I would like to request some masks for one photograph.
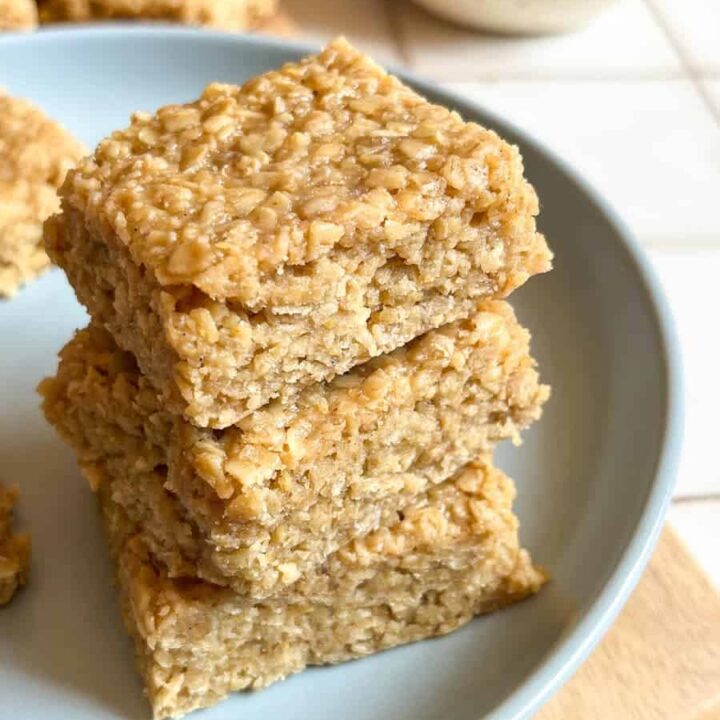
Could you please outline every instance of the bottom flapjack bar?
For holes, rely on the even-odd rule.
[[[108,481],[100,484],[100,496],[110,540],[117,558],[126,626],[135,641],[140,667],[156,718],[177,717],[198,708],[210,706],[232,692],[264,687],[310,665],[336,663],[454,630],[475,615],[491,611],[535,593],[544,582],[544,573],[534,568],[527,553],[519,545],[516,519],[512,511],[514,484],[484,458],[469,465],[450,480],[434,488],[397,516],[395,524],[375,531],[334,553],[322,567],[302,577],[281,596],[259,602],[201,580],[169,578],[118,504],[112,500]]]

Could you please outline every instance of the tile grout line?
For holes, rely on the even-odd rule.
[[[385,17],[388,27],[402,65],[406,68],[411,68],[411,63],[403,30],[397,14],[398,8],[398,0],[380,0],[383,4]]]
[[[695,78],[694,68],[692,63],[687,56],[681,44],[677,40],[670,25],[663,15],[657,8],[652,0],[644,0],[644,3],[649,13],[653,18],[656,23],[663,32],[679,59],[687,74],[691,78]]]
[[[654,235],[642,236],[640,239],[645,250],[651,251],[666,252],[678,250],[685,251],[687,255],[694,254],[701,254],[713,251],[716,252],[720,249],[718,242],[718,236],[720,232],[716,232],[709,234],[683,236],[679,240],[676,235],[669,236],[661,235]]]
[[[446,83],[493,83],[497,84],[506,83],[594,83],[625,82],[629,83],[676,82],[687,82],[691,81],[689,74],[683,69],[662,71],[664,70],[641,72],[631,75],[622,70],[601,74],[593,72],[572,74],[567,72],[560,74],[549,73],[545,74],[541,73],[525,74],[526,71],[516,71],[501,75],[493,74],[477,74],[459,79],[448,77],[430,76],[435,82]]]
[[[675,51],[689,79],[701,97],[706,107],[709,111],[718,126],[720,126],[720,109],[714,103],[706,90],[702,80],[702,74],[695,68],[694,64],[687,55],[681,43],[678,42],[670,24],[663,15],[657,8],[652,0],[644,0],[647,9],[663,32]]]
[[[673,496],[671,501],[673,505],[685,505],[697,502],[715,502],[720,501],[720,492],[709,492],[711,493],[691,494],[686,494]]]

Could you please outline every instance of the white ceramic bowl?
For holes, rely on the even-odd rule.
[[[614,0],[414,0],[420,5],[436,15],[461,24],[496,33],[511,34],[547,34],[568,32],[586,25],[610,5],[614,4]]]

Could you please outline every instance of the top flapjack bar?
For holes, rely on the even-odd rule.
[[[211,84],[196,102],[162,108],[155,115],[135,114],[129,128],[112,134],[70,175],[62,190],[63,212],[46,225],[46,243],[51,257],[64,268],[81,301],[123,348],[134,353],[142,371],[166,394],[169,406],[199,426],[227,427],[275,397],[289,397],[313,382],[327,380],[372,357],[389,352],[426,331],[469,315],[478,297],[505,296],[534,274],[549,270],[551,255],[534,222],[539,202],[525,178],[519,151],[492,132],[422,98],[341,39],[314,56],[250,80],[243,87]]]

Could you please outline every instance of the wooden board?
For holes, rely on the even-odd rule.
[[[637,588],[615,624],[588,660],[571,680],[536,716],[537,720],[720,720],[720,597],[671,530],[665,529],[655,553]]]

